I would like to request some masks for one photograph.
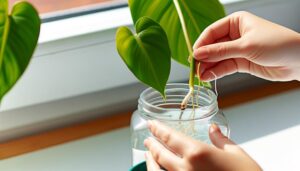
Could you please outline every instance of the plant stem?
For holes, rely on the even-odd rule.
[[[189,92],[182,102],[181,107],[183,109],[185,109],[188,102],[191,97],[193,96],[194,92],[194,81],[195,61],[193,57],[193,50],[189,36],[187,30],[184,18],[178,0],[173,0],[175,7],[179,17],[182,28],[186,43],[189,53],[190,70],[189,81]]]

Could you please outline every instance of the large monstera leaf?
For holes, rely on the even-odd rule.
[[[147,16],[159,23],[163,28],[167,34],[172,54],[172,58],[184,65],[189,66],[188,58],[189,54],[184,36],[177,12],[174,5],[173,0],[129,0],[129,4],[134,24],[140,17]],[[217,0],[178,0],[185,20],[188,33],[192,44],[194,43],[202,31],[209,25],[215,21],[225,16],[224,8],[221,3]]]
[[[159,24],[147,17],[142,17],[135,23],[136,34],[134,34],[127,27],[123,27],[119,28],[116,35],[116,39],[117,49],[120,55],[127,66],[131,71],[139,80],[155,89],[165,96],[164,90],[170,73],[171,61],[171,53],[169,47],[167,36],[166,34]]]
[[[40,29],[40,20],[39,16],[37,12],[33,6],[27,2],[19,2],[14,5],[12,9],[11,13],[9,13],[8,2],[7,0],[0,0],[0,100],[13,86],[21,76],[25,70],[32,56],[38,40]]]

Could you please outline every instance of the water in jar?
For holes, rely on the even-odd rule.
[[[162,122],[166,125],[191,137],[194,139],[211,144],[209,137],[208,132],[208,130],[210,126],[210,121],[208,117],[208,119],[199,121],[200,120],[186,120],[184,119],[188,119],[184,117],[189,117],[191,116],[183,115],[183,120],[185,121],[165,121],[167,122],[160,121]],[[132,159],[133,165],[135,165],[143,161],[145,161],[145,153],[147,150],[144,145],[144,140],[147,138],[152,136],[147,127],[147,123],[146,120],[142,122],[141,122],[137,125],[136,126],[132,132],[131,142],[132,144]],[[227,127],[220,125],[219,126],[222,131],[224,135],[227,135]],[[180,113],[176,112],[175,114],[174,111],[171,113],[169,113],[170,116],[177,118],[179,117]],[[168,115],[168,112],[163,114]]]

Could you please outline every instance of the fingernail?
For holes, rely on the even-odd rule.
[[[212,123],[210,127],[210,133],[213,133],[220,132],[220,129],[218,125],[214,123]]]
[[[208,58],[208,50],[206,48],[202,47],[199,48],[194,51],[194,55],[197,60],[205,59]]]

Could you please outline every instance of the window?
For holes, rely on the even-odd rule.
[[[32,3],[38,10],[41,15],[44,22],[47,21],[51,21],[59,19],[72,17],[85,14],[89,14],[95,12],[112,9],[120,7],[127,6],[127,0],[26,0]],[[10,5],[11,5],[19,0],[9,0]]]
[[[104,1],[96,0],[28,0],[36,6],[42,15],[44,22],[46,17],[51,20],[58,20],[52,22],[43,23],[39,44],[34,57],[26,72],[13,89],[6,96],[1,103],[0,114],[0,141],[14,138],[34,133],[93,118],[129,108],[136,107],[136,100],[139,93],[143,88],[120,59],[116,51],[114,39],[117,27],[122,25],[133,25],[128,7],[108,10],[109,3],[114,9],[122,5],[127,6],[127,0],[108,0]],[[300,31],[299,13],[297,9],[300,5],[300,0],[266,0],[262,1],[240,0],[222,0],[228,13],[241,10],[246,10],[296,30]],[[189,70],[177,64],[172,66],[171,82],[177,82],[187,79]],[[232,80],[228,79],[224,80],[224,86],[220,86],[220,81],[218,84],[224,92],[225,87],[233,87],[235,91],[242,84],[255,83],[251,80],[240,81],[235,76]],[[42,11],[47,4],[53,8],[49,11]],[[76,5],[62,7],[67,1]],[[99,7],[107,11],[97,13],[95,10],[101,11]],[[89,15],[83,15],[87,10],[87,13],[96,12]],[[59,21],[59,17],[66,18],[66,16],[70,17]],[[17,0],[10,0],[11,4]],[[79,1],[86,2],[80,5]],[[73,15],[78,17],[69,18]]]

